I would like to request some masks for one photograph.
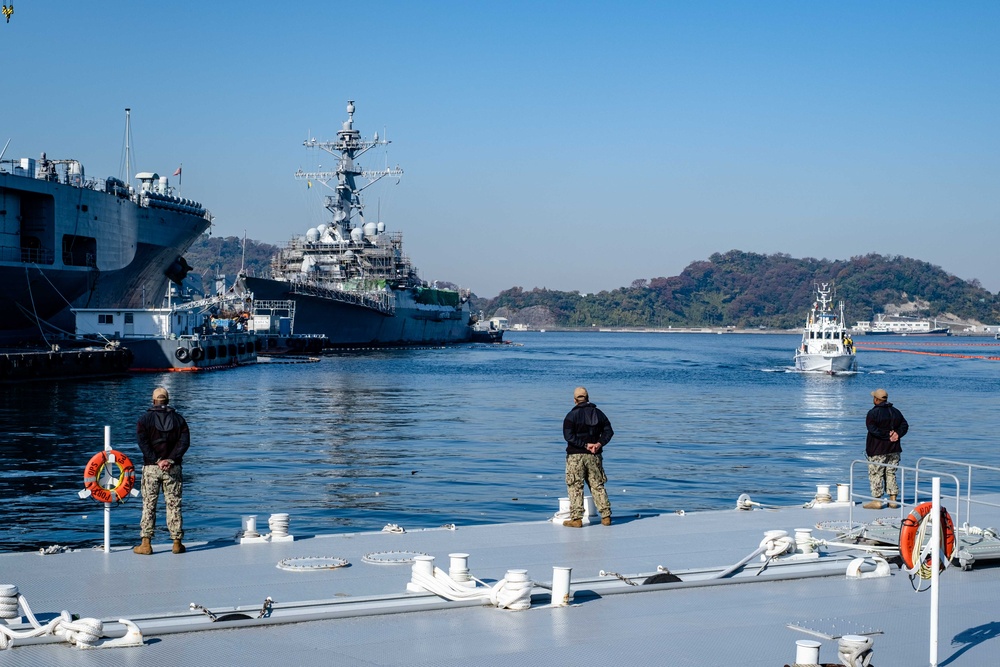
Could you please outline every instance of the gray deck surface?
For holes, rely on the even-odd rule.
[[[279,664],[283,667],[325,665],[567,665],[574,664],[774,667],[794,662],[796,639],[822,640],[820,662],[838,663],[835,642],[788,628],[791,623],[835,636],[875,630],[873,666],[930,665],[928,642],[930,592],[915,593],[906,574],[893,566],[890,578],[846,579],[847,558],[862,554],[831,547],[825,553],[844,557],[831,576],[777,580],[771,569],[745,583],[703,587],[631,587],[614,578],[591,585],[601,569],[627,576],[654,573],[658,564],[674,570],[730,566],[755,550],[767,530],[815,527],[818,522],[847,521],[846,507],[808,508],[797,507],[743,512],[734,510],[641,517],[615,516],[615,525],[569,529],[548,521],[415,531],[317,536],[284,543],[236,545],[230,536],[211,543],[191,543],[187,554],[171,555],[168,545],[157,545],[153,556],[136,556],[124,545],[111,551],[83,550],[42,556],[36,553],[0,554],[0,584],[16,584],[42,622],[61,610],[106,621],[158,614],[186,614],[193,601],[221,614],[239,606],[254,613],[268,595],[279,605],[302,601],[337,600],[347,607],[364,598],[386,596],[342,613],[363,615],[315,621],[145,636],[144,647],[81,651],[65,643],[16,646],[0,653],[0,665],[218,665]],[[550,582],[553,566],[571,566],[576,601],[569,607],[552,607],[537,588],[531,610],[512,611],[476,604],[446,602],[430,594],[406,595],[411,566],[363,563],[366,552],[415,551],[433,555],[437,566],[447,571],[450,552],[468,552],[471,574],[488,581],[500,580],[508,568],[525,568],[534,582]],[[953,566],[941,576],[939,665],[1000,665],[1000,577],[993,561],[978,561],[970,572]],[[291,572],[275,567],[283,557],[330,556],[348,559],[350,567],[312,572]],[[976,509],[975,524],[1000,526],[1000,509]],[[900,510],[866,511],[855,505],[854,520],[869,520]],[[411,609],[406,600],[427,605],[424,610],[389,614],[394,609]],[[836,533],[814,530],[813,537],[833,540]]]

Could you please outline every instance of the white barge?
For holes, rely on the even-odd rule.
[[[881,513],[861,510],[859,494],[841,496],[844,485],[831,495],[818,488],[816,497],[792,507],[761,508],[742,495],[733,510],[616,517],[614,525],[564,529],[559,517],[527,523],[411,530],[389,524],[383,532],[309,536],[295,534],[295,517],[269,535],[256,536],[252,520],[238,517],[211,542],[189,543],[187,554],[173,555],[168,544],[157,544],[151,557],[131,552],[131,535],[114,535],[110,549],[0,554],[0,611],[13,586],[41,624],[53,623],[60,611],[103,621],[99,645],[114,641],[134,625],[142,634],[133,647],[81,650],[55,634],[9,641],[0,658],[6,666],[140,664],[422,665],[426,666],[599,664],[770,667],[802,662],[803,652],[817,664],[841,664],[840,651],[863,650],[856,665],[996,665],[996,600],[1000,598],[1000,578],[980,561],[1000,556],[995,531],[967,526],[960,537],[961,563],[943,572],[933,593],[904,571],[874,557],[879,552],[892,562],[892,547],[870,545],[878,531],[893,533],[914,503]],[[943,476],[941,501],[957,524],[1000,526],[1000,496],[966,496],[965,471]],[[0,621],[0,635],[30,631],[23,603],[18,617]],[[647,584],[660,565],[682,581]],[[439,576],[420,577],[432,556]],[[854,477],[863,478],[865,461],[854,462]],[[510,603],[519,611],[494,605],[490,597]],[[931,603],[940,608],[932,627]],[[921,489],[931,481],[921,472]]]

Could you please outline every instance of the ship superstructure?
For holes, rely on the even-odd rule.
[[[376,134],[372,140],[364,139],[354,127],[354,101],[347,105],[348,116],[334,142],[321,142],[309,138],[303,144],[309,148],[318,148],[336,157],[336,168],[331,171],[296,171],[295,178],[332,190],[325,198],[325,207],[330,215],[329,222],[309,229],[303,237],[293,239],[272,260],[270,278],[243,276],[242,285],[258,299],[296,301],[296,333],[326,335],[331,346],[436,344],[468,341],[472,333],[467,294],[426,285],[403,250],[401,232],[387,232],[384,222],[366,220],[361,192],[382,178],[402,176],[399,166],[375,171],[365,170],[357,160],[371,149],[390,143]]]

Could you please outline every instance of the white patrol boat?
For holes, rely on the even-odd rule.
[[[801,343],[796,350],[794,360],[796,370],[801,371],[834,373],[838,372],[857,371],[855,348],[845,324],[843,302],[839,302],[839,313],[832,308],[832,289],[828,282],[817,286],[817,299],[806,320]]]

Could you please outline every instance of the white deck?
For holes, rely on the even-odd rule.
[[[144,647],[80,651],[65,643],[16,646],[0,653],[0,664],[12,667],[24,665],[304,665],[568,665],[575,664],[774,667],[794,662],[796,639],[822,640],[820,662],[838,663],[835,641],[788,628],[791,623],[831,636],[875,632],[873,665],[930,665],[928,643],[930,592],[915,593],[906,574],[893,566],[889,578],[849,580],[844,575],[851,551],[831,548],[828,575],[796,578],[773,566],[740,584],[693,586],[686,583],[634,588],[615,578],[598,578],[601,569],[631,576],[653,574],[659,564],[673,571],[732,565],[756,549],[766,530],[812,528],[819,522],[848,520],[847,507],[709,512],[642,517],[615,517],[615,525],[570,529],[547,521],[407,532],[320,536],[282,543],[236,545],[231,537],[240,524],[220,528],[219,542],[189,544],[188,554],[171,555],[168,545],[157,545],[153,556],[136,556],[126,547],[45,555],[26,553],[0,555],[0,584],[16,584],[42,622],[63,609],[121,627],[114,620],[164,615],[155,624],[209,620],[187,608],[193,601],[221,614],[238,607],[255,617],[265,597],[274,598],[272,619],[218,623],[219,630],[145,633]],[[536,588],[531,610],[511,611],[406,592],[410,565],[373,565],[361,561],[366,552],[415,551],[436,556],[435,565],[448,570],[450,552],[468,552],[471,573],[482,580],[499,580],[509,568],[526,568],[534,582],[551,582],[553,566],[571,566],[575,602],[569,607],[551,607],[544,588]],[[991,562],[978,561],[970,572],[951,567],[941,578],[940,664],[958,666],[997,665],[999,579]],[[280,559],[298,556],[332,556],[348,559],[350,567],[313,572],[291,572],[275,567]],[[253,627],[295,614],[295,603],[323,600],[339,618]],[[974,519],[982,527],[1000,525],[1000,509],[978,508]],[[855,505],[854,520],[868,520],[906,510],[866,511]],[[813,537],[834,540],[835,533],[814,530]]]

